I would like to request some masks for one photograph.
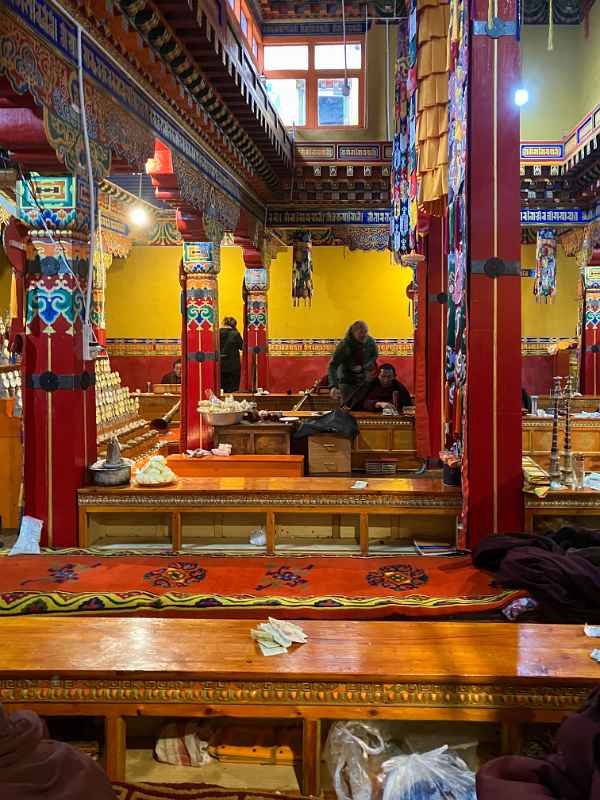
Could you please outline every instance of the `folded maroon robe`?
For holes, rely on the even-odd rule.
[[[47,733],[43,722],[34,712],[22,711],[7,716],[0,704],[0,798],[6,800],[115,800],[116,796],[104,772],[91,758],[67,744],[47,739]]]
[[[557,735],[557,753],[544,759],[536,759],[517,756],[509,756],[493,760],[481,768],[477,775],[477,800],[542,800],[549,797],[558,800],[600,800],[600,690],[595,690],[590,696],[583,710],[567,718],[562,724]]]

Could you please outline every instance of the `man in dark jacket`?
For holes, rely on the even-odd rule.
[[[173,363],[172,370],[164,375],[161,380],[161,384],[181,384],[182,364],[181,359],[176,359]]]
[[[241,371],[241,362],[240,353],[243,348],[243,340],[237,329],[237,321],[232,317],[225,317],[223,321],[223,326],[220,330],[219,334],[220,338],[220,359],[221,387],[224,393],[230,393],[239,391]]]
[[[364,321],[356,321],[349,328],[344,339],[339,343],[330,362],[328,372],[329,382],[332,396],[340,400],[344,406],[358,388],[364,385],[373,378],[378,352],[377,345],[374,339],[368,335],[368,327]]]
[[[411,396],[405,386],[397,380],[394,366],[388,363],[381,366],[377,377],[364,386],[359,388],[349,401],[349,410],[362,410],[370,412],[382,412],[388,407],[392,407],[399,413],[406,406],[411,405]]]

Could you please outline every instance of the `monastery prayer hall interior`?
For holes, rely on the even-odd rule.
[[[600,800],[600,0],[0,0],[0,799],[20,800]]]

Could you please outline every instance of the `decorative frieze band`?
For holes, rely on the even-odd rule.
[[[136,703],[187,704],[198,707],[207,704],[313,707],[356,706],[413,708],[502,709],[569,711],[582,705],[593,686],[550,686],[537,688],[496,684],[382,683],[353,682],[293,681],[125,680],[77,680],[58,677],[51,679],[17,679],[5,678],[0,680],[0,701],[4,703],[79,703],[92,704]]]
[[[400,494],[377,495],[353,494],[325,495],[307,494],[229,494],[178,492],[175,486],[169,493],[137,492],[133,494],[120,493],[116,494],[90,494],[80,493],[78,499],[79,506],[104,507],[139,507],[146,506],[170,508],[175,507],[225,507],[229,506],[242,507],[254,506],[289,507],[340,507],[355,506],[359,508],[375,508],[379,507],[402,508],[438,508],[459,509],[461,504],[460,495],[440,496]]]

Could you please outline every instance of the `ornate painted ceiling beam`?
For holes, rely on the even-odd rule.
[[[86,0],[63,0],[70,11],[93,36],[122,63],[126,60],[126,67],[141,84],[145,83],[154,96],[167,103],[182,122],[193,130],[208,151],[226,164],[263,200],[269,199],[271,193],[266,184],[230,138],[221,130],[203,107],[188,93],[176,74],[146,42],[141,33],[136,30],[125,15],[109,0],[94,0],[91,4]]]
[[[243,71],[238,69],[225,43],[227,35],[231,39],[232,33],[203,8],[194,2],[192,24],[198,27],[193,49],[203,53],[201,61],[195,58],[182,39],[189,38],[190,16],[187,4],[182,4],[187,10],[186,17],[176,16],[172,28],[161,13],[159,0],[155,3],[150,0],[116,0],[116,4],[140,33],[148,44],[167,65],[185,91],[199,103],[215,124],[243,155],[254,172],[273,190],[279,182],[276,172],[286,171],[291,165],[291,141],[272,108],[272,120],[263,114],[253,95],[255,89],[251,85],[257,76],[251,74],[250,58]],[[220,89],[236,92],[228,97],[228,104],[221,95]]]

